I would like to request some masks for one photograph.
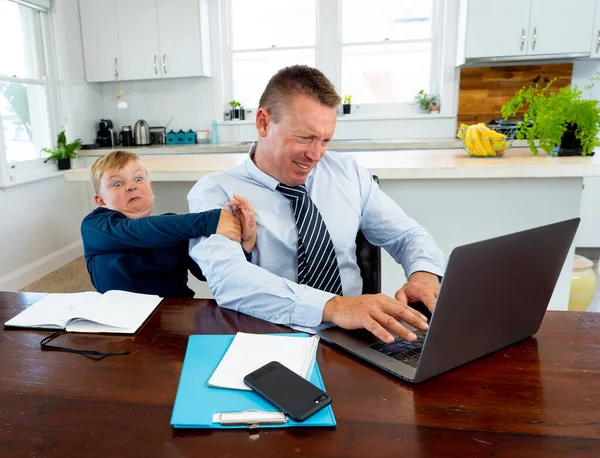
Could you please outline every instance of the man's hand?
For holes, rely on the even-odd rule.
[[[440,288],[440,282],[437,276],[427,272],[419,271],[413,273],[409,278],[406,284],[396,292],[395,297],[401,303],[410,305],[412,303],[423,302],[428,309],[433,312]]]
[[[403,339],[410,341],[417,341],[417,336],[399,323],[398,319],[403,321],[421,330],[427,330],[428,327],[425,316],[408,306],[406,302],[402,302],[381,294],[375,295],[365,295],[350,297],[335,296],[327,302],[323,311],[323,321],[329,321],[345,329],[357,329],[364,328],[383,341],[392,343],[395,339],[386,329],[390,330]]]
[[[239,243],[242,239],[242,225],[239,219],[233,215],[231,209],[221,209],[220,216],[215,234],[219,234]]]
[[[242,235],[242,246],[246,253],[251,253],[255,246],[256,242],[256,222],[255,213],[253,208],[247,199],[242,196],[237,194],[233,194],[234,199],[226,203],[226,205],[235,209],[236,214],[241,223]]]

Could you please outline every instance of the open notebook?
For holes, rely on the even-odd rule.
[[[244,390],[252,390],[244,384],[243,379],[246,375],[272,361],[277,361],[304,378],[310,380],[315,361],[319,338],[318,336],[306,337],[308,336],[271,335],[253,334],[238,332],[208,382],[208,386]]]
[[[89,292],[66,294],[50,294],[34,304],[4,324],[7,327],[39,328],[48,329],[64,329],[68,332],[97,333],[115,333],[132,334],[136,332],[156,308],[162,299],[158,296],[133,293],[123,291],[113,290],[102,294],[95,292]]]

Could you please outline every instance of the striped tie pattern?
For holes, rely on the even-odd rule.
[[[338,264],[331,237],[317,208],[308,195],[305,185],[293,187],[279,184],[276,189],[290,200],[298,231],[298,283],[307,285],[317,289],[333,293],[342,296],[342,287]]]

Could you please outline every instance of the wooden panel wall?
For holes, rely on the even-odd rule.
[[[501,117],[501,107],[511,99],[521,87],[532,85],[539,81],[540,87],[552,79],[557,78],[551,87],[555,91],[560,88],[571,84],[573,64],[549,64],[514,66],[471,68],[461,68],[458,104],[458,125],[464,123],[469,124],[479,122],[485,123]]]

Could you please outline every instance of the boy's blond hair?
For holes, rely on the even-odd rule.
[[[91,167],[91,178],[94,188],[96,194],[99,195],[100,191],[100,186],[102,177],[107,170],[112,168],[120,170],[131,162],[140,160],[139,156],[135,153],[123,150],[117,150],[97,159]]]

